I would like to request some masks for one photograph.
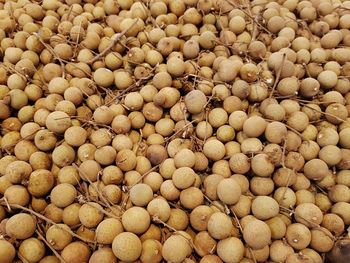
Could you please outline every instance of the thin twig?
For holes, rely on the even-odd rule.
[[[267,28],[260,24],[260,22],[254,20],[254,18],[246,11],[241,8],[237,4],[230,0],[226,0],[229,4],[236,8],[240,9],[243,12],[250,18],[264,31],[270,35],[275,35],[267,29]]]
[[[61,58],[58,56],[52,47],[44,42],[44,41],[38,33],[34,32],[33,35],[37,37],[40,42],[54,57],[54,58],[58,60],[61,66],[62,72],[62,78],[65,78],[65,65]]]
[[[307,104],[302,102],[298,102],[305,107],[306,107],[317,112],[326,116],[332,117],[339,121],[343,123],[346,122],[346,121],[340,118],[335,115],[330,113],[324,112],[320,110],[313,108]],[[312,101],[311,102],[312,104]]]
[[[277,72],[275,81],[271,92],[269,97],[272,98],[274,92],[276,88],[279,81],[282,70],[286,57],[286,53],[283,53],[282,61],[280,66]]]
[[[108,46],[100,53],[96,56],[88,61],[87,60],[87,64],[92,64],[98,60],[106,55],[120,40],[134,25],[138,22],[137,18],[131,26],[124,30],[120,33],[118,33]]]
[[[316,223],[311,221],[304,217],[299,214],[298,213],[298,217],[304,220],[310,224],[311,224],[313,229],[317,229],[321,231],[327,236],[334,241],[336,241],[336,237],[335,237],[331,234],[330,234],[323,229],[320,225]],[[290,213],[290,215],[296,214],[294,210],[289,209],[280,205],[280,208],[285,210],[286,211]]]
[[[97,187],[79,167],[79,166],[74,163],[71,165],[78,170],[79,174],[83,175],[83,178],[81,179],[86,179],[97,193],[101,200],[108,208],[112,209],[110,204],[108,200],[102,195]]]
[[[161,224],[170,230],[174,232],[174,234],[176,234],[180,235],[185,238],[190,245],[191,247],[196,248],[193,242],[192,238],[190,238],[182,233],[182,232],[177,230],[160,219],[159,220],[158,216],[154,216],[153,215],[152,220],[155,222],[159,224]]]
[[[302,140],[308,141],[309,140],[298,131],[285,123],[284,124],[286,127],[287,128],[298,135]],[[274,122],[275,120],[270,119],[266,118],[264,119],[269,122]]]
[[[197,121],[195,120],[191,120],[193,121],[189,122],[182,127],[182,128],[177,131],[171,136],[165,139],[165,142],[167,142],[173,138],[181,132],[186,128],[192,124],[193,123]]]
[[[153,167],[143,174],[141,176],[135,183],[130,186],[126,188],[128,192],[129,191],[132,189],[130,188],[132,188],[143,180],[143,178],[149,174],[150,173],[158,169],[160,165],[159,163],[158,165],[157,165]]]
[[[39,237],[50,249],[61,262],[66,263],[68,262],[64,260],[61,256],[53,247],[45,238],[37,229],[36,232]]]

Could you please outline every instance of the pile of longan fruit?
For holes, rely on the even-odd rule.
[[[350,101],[350,1],[345,0],[78,0],[0,0],[0,263],[114,263],[119,262],[224,263],[346,263],[350,262]]]

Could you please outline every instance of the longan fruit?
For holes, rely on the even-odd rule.
[[[153,165],[157,165],[163,162],[168,156],[167,150],[164,146],[160,145],[151,145],[147,148],[146,155],[146,156],[150,161]]]
[[[108,247],[103,247],[99,249],[98,249],[94,252],[92,254],[89,260],[90,263],[117,263],[117,259],[113,253],[112,249]]]
[[[217,186],[222,179],[223,181],[224,177],[222,175],[216,174],[212,174],[206,177],[205,177],[203,182],[204,190],[205,194],[213,201],[218,199],[217,192]]]
[[[274,194],[274,198],[279,204],[280,205],[284,207],[290,207],[295,205],[297,200],[296,195],[293,190],[287,187],[280,187],[276,189]]]
[[[139,207],[134,206],[136,207],[132,207],[125,211],[123,215],[122,216],[122,223],[125,230],[136,234],[141,234],[145,232],[148,228],[150,224],[150,220],[151,220],[150,216],[146,209]]]
[[[333,235],[337,236],[341,235],[344,231],[345,226],[343,221],[341,217],[337,215],[332,213],[328,213],[323,216],[323,220],[322,221],[321,226],[329,230]]]
[[[336,184],[329,189],[328,196],[331,201],[336,202],[349,202],[350,200],[350,192],[349,187],[345,186],[347,185]]]
[[[33,170],[42,169],[50,169],[48,168],[52,167],[52,161],[50,157],[47,153],[39,151],[32,153],[29,159],[29,164],[32,166]]]
[[[273,242],[272,243],[270,247],[270,259],[276,262],[285,262],[289,255],[293,254],[294,252],[293,248],[287,243],[282,241],[283,240],[277,240]]]
[[[96,161],[100,164],[104,166],[113,164],[115,162],[116,156],[117,154],[115,149],[111,146],[107,145],[108,146],[103,146],[97,149],[96,150],[94,153],[94,157]]]
[[[252,202],[250,197],[243,195],[241,195],[240,198],[236,204],[232,206],[230,206],[230,210],[234,212],[238,218],[242,218],[247,215],[250,214],[251,210],[251,202]]]
[[[309,119],[307,115],[304,112],[298,111],[294,112],[288,117],[287,124],[291,127],[300,132],[304,131],[309,123]]]
[[[324,127],[326,128],[321,129],[318,134],[317,137],[317,142],[320,147],[323,147],[329,145],[337,145],[337,144],[339,141],[339,136],[337,132],[333,129],[329,127]]]
[[[293,253],[287,257],[285,262],[287,263],[298,262],[305,262],[310,263],[314,262],[311,257],[308,256],[301,253]]]
[[[208,221],[207,229],[209,233],[213,238],[222,240],[230,236],[233,226],[232,222],[229,216],[221,212],[216,212],[212,214],[211,215]]]
[[[77,169],[75,167],[71,166],[65,166],[67,167],[62,167],[59,171],[57,177],[58,175],[58,182],[62,184],[62,183],[66,183],[70,184],[74,186],[78,184],[80,180],[79,174]]]
[[[208,115],[208,120],[210,124],[213,128],[218,128],[226,123],[228,119],[228,115],[226,111],[222,108],[215,108],[211,110]]]
[[[57,207],[64,208],[72,204],[77,196],[77,192],[75,188],[75,187],[70,184],[66,183],[61,183],[54,187],[51,191],[50,198],[52,203],[56,205]]]
[[[266,220],[271,218],[275,216],[279,213],[279,205],[276,201],[276,200],[268,196],[258,196],[252,201],[252,205],[251,207],[253,215],[257,218],[261,220]]]
[[[313,249],[309,248],[305,248],[307,249],[304,249],[300,251],[303,255],[307,256],[313,260],[313,262],[318,263],[322,263],[323,261],[323,260],[320,254]]]
[[[166,240],[165,241],[162,248],[162,255],[165,260],[169,262],[181,262],[186,259],[185,258],[191,254],[192,250],[191,246],[190,245],[190,241],[188,236],[183,234],[176,234],[171,236]]]
[[[250,169],[250,163],[248,158],[247,155],[246,155],[242,153],[235,153],[230,157],[229,164],[231,170],[235,173],[239,174],[243,174],[247,173]]]
[[[207,140],[204,144],[203,148],[203,152],[210,160],[217,161],[223,158],[224,157],[226,152],[224,144],[218,140],[214,139],[210,140]]]
[[[314,180],[320,180],[324,178],[328,173],[329,172],[327,164],[322,160],[320,159],[315,158],[315,159],[310,160],[304,164],[304,173],[307,178]]]
[[[328,121],[333,124],[337,124],[337,125],[343,122],[349,116],[348,111],[346,107],[340,103],[331,103],[333,104],[328,105],[325,111],[327,121]]]
[[[323,227],[322,227],[315,229],[311,229],[311,238],[310,247],[317,251],[318,252],[323,253],[328,252],[333,248],[334,244],[334,238],[330,231]]]
[[[195,181],[195,173],[192,168],[186,167],[180,167],[173,172],[172,179],[174,185],[179,189],[185,189],[193,185]]]
[[[202,257],[203,256],[208,254],[215,250],[217,241],[211,237],[207,231],[201,231],[195,236],[193,241],[194,243],[194,247],[197,254]]]
[[[84,160],[80,165],[78,170],[79,174],[80,177],[85,181],[89,181],[93,182],[97,181],[97,177],[99,172],[102,170],[100,164],[98,163],[94,160]]]
[[[204,154],[205,153],[199,152],[195,152],[196,162],[195,161],[195,166],[193,167],[194,171],[199,172],[206,170],[209,164],[209,160],[208,159]]]
[[[102,86],[102,87],[106,87],[111,86],[114,82],[114,76],[112,71],[106,68],[100,68],[96,70],[93,75],[93,78],[96,84]]]
[[[172,180],[166,180],[161,184],[160,188],[160,192],[163,197],[169,201],[173,201],[178,199],[180,195],[180,191],[177,189]]]
[[[295,209],[294,217],[296,221],[296,222],[301,223],[311,228],[321,224],[323,217],[322,211],[315,205],[311,203],[303,203],[298,205]]]
[[[21,243],[19,247],[18,252],[26,261],[31,262],[37,262],[42,258],[44,257],[45,253],[45,246],[43,242],[36,238],[28,238]]]
[[[272,193],[274,189],[274,181],[270,178],[268,178],[255,176],[251,179],[250,184],[250,190],[253,194],[258,195],[268,195]]]
[[[159,191],[161,185],[163,182],[164,181],[162,176],[157,172],[150,172],[150,173],[146,175],[143,179],[143,182],[151,187],[152,191],[154,192],[158,192],[158,189]]]
[[[324,70],[326,71],[322,71],[317,77],[317,79],[321,86],[322,87],[325,89],[329,89],[333,88],[336,84],[338,79],[338,77],[335,72],[334,72],[330,70]]]
[[[16,253],[16,251],[13,245],[9,242],[5,240],[1,239],[0,242],[0,250],[2,251],[0,254],[0,261],[4,263],[12,263],[15,257]]]
[[[248,118],[247,114],[243,111],[241,110],[240,110],[232,112],[229,116],[229,120],[228,118],[229,125],[235,129],[235,131],[239,131],[243,130],[243,126],[245,122]]]
[[[223,59],[219,64],[218,71],[218,75],[222,81],[226,82],[230,82],[234,80],[239,72],[239,70],[241,66],[241,64],[233,61],[229,59]]]
[[[303,156],[306,161],[308,161],[317,157],[320,150],[320,146],[315,142],[310,140],[306,141],[303,141],[298,150],[299,153]]]
[[[262,153],[254,156],[251,160],[251,168],[254,173],[259,176],[266,177],[270,176],[274,171],[275,166],[274,165],[271,161],[269,156],[266,154]]]
[[[247,138],[243,137],[241,141],[239,141],[241,144],[241,149],[242,153],[248,155],[254,153],[258,153],[262,151],[263,149],[263,145],[261,141],[257,138]],[[238,133],[237,140],[238,140],[239,135]],[[244,134],[241,135],[244,136]]]
[[[167,72],[171,75],[175,77],[177,77],[181,76],[184,72],[184,62],[182,59],[174,57],[171,57],[167,62]]]
[[[44,216],[45,216],[51,220],[56,223],[60,223],[62,222],[63,210],[64,209],[59,208],[53,204],[51,203],[45,207],[44,211]]]
[[[151,217],[156,217],[165,222],[169,219],[171,209],[168,203],[165,199],[161,198],[156,198],[154,199],[148,203],[147,208],[147,210]]]
[[[139,238],[134,234],[130,232],[123,232],[119,234],[118,234],[113,241],[112,245],[112,249],[115,256],[120,260],[129,262],[137,260],[140,257],[142,249],[142,244]]]
[[[296,198],[296,203],[297,205],[305,203],[310,203],[314,204],[315,202],[315,197],[314,193],[311,192],[307,190],[302,189],[295,192]]]
[[[80,241],[76,241],[69,244],[62,250],[61,255],[64,260],[68,262],[76,263],[81,262],[88,262],[89,258],[90,258],[91,252],[88,246],[84,243]]]
[[[271,243],[271,231],[267,224],[261,220],[255,219],[246,225],[243,230],[243,237],[245,241],[251,248],[256,249],[260,249]]]
[[[99,223],[96,229],[96,235],[95,237],[97,242],[101,244],[112,244],[113,241],[115,237],[119,234],[123,232],[123,228],[122,224],[118,219],[112,218],[108,218],[106,219],[105,219]]]
[[[57,140],[57,138],[54,133],[46,129],[42,130],[40,130],[35,134],[34,141],[35,145],[39,150],[43,151],[47,151],[51,150],[55,147]]]
[[[69,232],[70,230],[69,226],[68,226],[64,224],[56,224],[58,225],[53,225],[47,230],[46,234],[46,238],[47,240],[55,249],[60,250],[64,249],[72,240],[72,236]]]
[[[284,140],[284,138],[287,134],[287,129],[285,125],[283,123],[274,121],[268,124],[267,125],[265,131],[265,137],[269,142],[279,144]]]
[[[233,205],[237,203],[241,195],[241,188],[240,186],[235,179],[231,177],[232,178],[225,178],[218,183],[217,188],[217,195],[220,200],[224,203],[228,205]]]
[[[140,236],[140,240],[143,242],[148,239],[154,239],[160,241],[161,239],[161,229],[157,226],[155,224],[151,224],[147,231],[142,235]]]
[[[129,191],[130,195],[130,198],[131,202],[137,206],[145,206],[151,201],[153,197],[153,193],[152,188],[148,185],[143,183],[139,183],[137,184],[132,186]]]
[[[64,133],[71,125],[71,120],[68,114],[65,113],[61,111],[54,111],[47,116],[45,123],[46,127],[51,131],[57,133]]]
[[[20,185],[13,185],[9,187],[8,187],[4,193],[4,196],[9,204],[14,204],[22,206],[26,206],[29,202],[30,200],[30,196],[27,190],[24,186]]]
[[[37,152],[38,150],[34,143],[30,142],[32,141],[24,140],[22,140],[18,142],[14,148],[14,153],[18,160],[29,161],[30,157],[33,153]]]
[[[222,263],[223,261],[216,255],[205,255],[205,256],[201,258],[200,263]]]
[[[17,183],[21,183],[22,180],[27,180],[32,171],[32,169],[31,165],[24,161],[16,160],[12,161],[14,162],[9,163],[6,167],[5,173],[7,178],[10,182],[15,184]]]
[[[311,233],[309,229],[304,225],[300,223],[293,223],[287,227],[286,236],[285,236],[287,241],[289,245],[296,249],[300,250],[305,248],[310,244],[311,240]]]
[[[141,261],[146,263],[155,262],[157,263],[161,261],[162,259],[161,251],[162,249],[162,245],[158,240],[152,239],[148,239],[142,242],[142,252],[140,258]]]
[[[73,226],[79,224],[80,222],[79,215],[79,211],[81,207],[81,205],[77,203],[74,203],[64,208],[62,214],[62,222],[69,226]]]
[[[30,194],[36,197],[40,197],[45,195],[50,192],[50,191],[54,185],[54,175],[50,171],[43,169],[39,169],[32,172],[29,177],[29,181],[28,190]]]
[[[190,214],[190,221],[191,225],[195,230],[200,231],[204,231],[207,229],[208,221],[210,217],[214,212],[209,206],[204,205],[200,205],[193,209]]]
[[[63,167],[69,165],[74,161],[75,157],[75,152],[73,148],[67,144],[61,144],[54,149],[52,153],[52,162],[59,167]]]
[[[36,229],[36,223],[32,216],[28,214],[24,213],[19,213],[14,215],[7,220],[5,228],[7,236],[8,235],[14,238],[23,240],[28,238],[32,236],[34,233]]]
[[[76,147],[80,146],[84,144],[87,138],[87,132],[84,128],[77,126],[72,126],[74,127],[69,127],[64,133],[64,137],[66,142],[70,145]]]
[[[217,253],[220,258],[221,259],[225,262],[242,262],[240,261],[243,257],[244,253],[244,246],[242,242],[239,238],[235,237],[230,237],[219,241],[217,245]]]
[[[246,193],[249,189],[249,181],[244,175],[240,174],[235,174],[230,177],[235,180],[239,185],[241,189],[242,194],[243,193]]]
[[[349,134],[350,132],[350,128],[346,128],[342,130],[339,133],[339,144],[343,147],[347,149],[350,149],[350,138]]]
[[[248,137],[252,137],[254,138],[258,137],[262,134],[263,134],[266,128],[267,124],[265,120],[261,117],[257,116],[254,116],[250,117],[244,122],[243,127],[243,131]]]
[[[103,220],[104,215],[101,211],[104,209],[98,203],[90,202],[89,202],[82,205],[79,210],[79,219],[83,226],[88,227],[88,228],[95,227]]]
[[[195,160],[195,155],[191,150],[187,149],[183,149],[181,150],[175,154],[174,159],[175,165],[177,168],[182,167],[188,167],[192,168],[195,164],[196,158]]]
[[[131,119],[124,115],[118,115],[114,117],[112,121],[111,126],[113,130],[116,134],[124,134],[130,131],[131,127]]]
[[[286,225],[282,219],[277,216],[265,221],[268,225],[271,231],[271,235],[272,239],[280,239],[284,237],[286,232]]]
[[[350,210],[350,204],[345,202],[340,202],[336,203],[332,206],[331,211],[332,213],[336,214],[341,217],[345,224],[348,225],[350,221],[350,216],[349,218],[348,214]]]
[[[179,197],[181,205],[185,208],[189,209],[193,209],[198,206],[202,204],[204,200],[204,197],[202,192],[199,188],[195,187],[189,187],[189,188],[182,190]]]

